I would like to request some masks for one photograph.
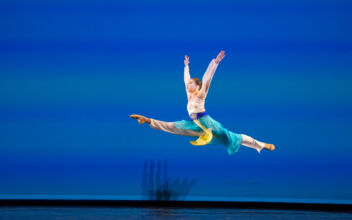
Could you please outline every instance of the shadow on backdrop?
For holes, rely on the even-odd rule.
[[[166,201],[173,200],[171,201],[180,200],[184,200],[189,193],[191,188],[195,185],[196,181],[195,178],[191,180],[187,178],[168,178],[167,170],[168,166],[167,161],[161,162],[159,159],[156,163],[154,160],[144,161],[142,179],[142,200],[151,200]]]

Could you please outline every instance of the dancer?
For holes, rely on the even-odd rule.
[[[130,115],[130,118],[137,119],[140,125],[146,123],[152,128],[178,135],[196,137],[200,137],[195,141],[190,141],[194,145],[217,144],[221,144],[226,147],[228,154],[232,155],[238,151],[241,145],[257,150],[259,154],[263,148],[271,151],[275,149],[274,145],[258,141],[247,135],[234,133],[223,127],[222,125],[207,114],[204,107],[207,94],[214,74],[219,64],[225,55],[225,51],[221,51],[216,58],[211,61],[201,81],[197,78],[190,78],[189,67],[189,58],[186,54],[184,62],[185,65],[184,70],[184,80],[188,100],[187,109],[191,120],[183,120],[172,122],[167,122],[158,120],[135,114]]]

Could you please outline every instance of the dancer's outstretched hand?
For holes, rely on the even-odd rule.
[[[218,65],[225,56],[225,52],[226,51],[222,50],[221,51],[217,56],[216,60],[215,61]]]
[[[184,62],[185,66],[189,66],[187,65],[191,62],[189,62],[189,57],[186,55],[185,54],[185,58]]]

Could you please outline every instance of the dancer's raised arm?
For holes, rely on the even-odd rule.
[[[184,72],[184,81],[186,88],[187,86],[188,81],[189,83],[190,77],[189,68],[188,64],[191,62],[189,62],[189,58],[186,54],[185,56],[184,65],[185,63]]]
[[[216,70],[218,65],[224,57],[225,55],[225,51],[222,50],[217,56],[216,59],[212,59],[212,60],[208,66],[208,67],[202,79],[202,87],[199,94],[200,96],[205,98],[208,92],[211,82]]]

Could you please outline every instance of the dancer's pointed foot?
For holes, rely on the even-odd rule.
[[[264,148],[271,151],[275,150],[275,146],[273,144],[269,144],[265,143],[264,146],[265,144]]]
[[[139,115],[135,114],[133,114],[129,116],[130,118],[137,119],[139,124],[143,124],[146,123],[150,124],[151,122],[149,118]]]

